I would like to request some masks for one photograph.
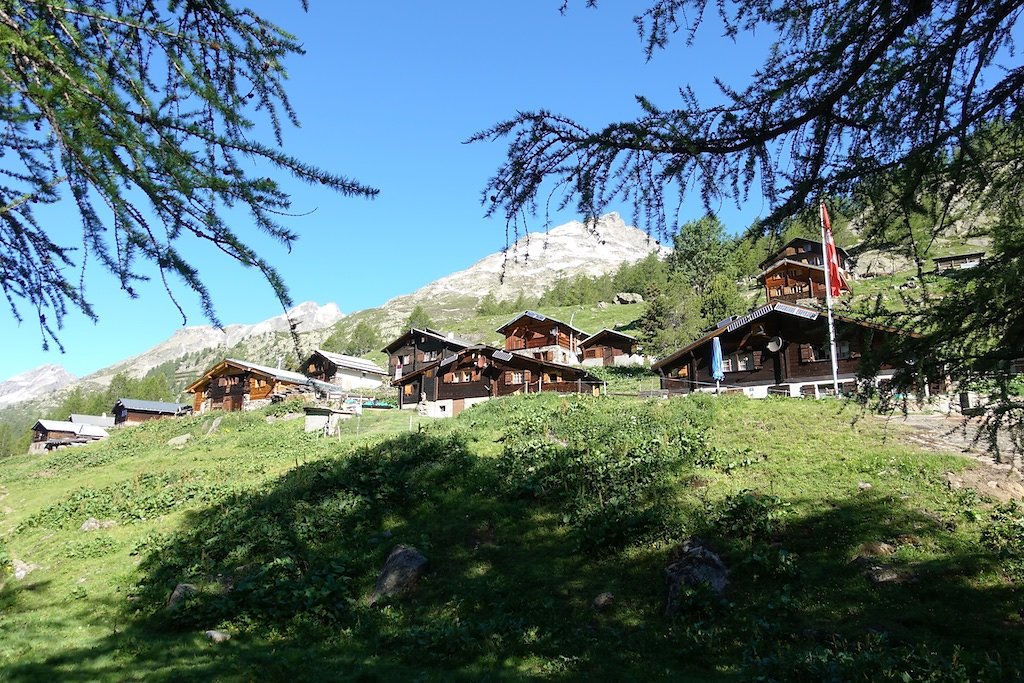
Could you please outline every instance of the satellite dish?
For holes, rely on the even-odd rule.
[[[767,345],[768,350],[774,353],[780,351],[784,343],[783,339],[778,336],[773,336],[769,341]]]

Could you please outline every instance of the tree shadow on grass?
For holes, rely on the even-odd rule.
[[[124,628],[88,647],[36,662],[12,664],[5,673],[13,681],[41,680],[58,671],[62,680],[430,680],[580,680],[729,680],[753,676],[814,680],[831,671],[854,676],[948,664],[957,645],[965,649],[967,662],[995,652],[1021,652],[1021,630],[1004,627],[1020,595],[1013,586],[983,579],[994,574],[996,559],[947,535],[945,521],[898,501],[868,492],[790,520],[760,537],[721,523],[722,515],[697,504],[676,511],[675,522],[700,531],[732,566],[730,591],[721,600],[698,591],[688,594],[677,617],[665,617],[664,569],[669,553],[668,537],[601,552],[581,552],[558,506],[506,495],[492,460],[473,456],[460,436],[422,433],[398,437],[347,455],[299,466],[266,487],[190,514],[181,529],[142,559],[137,590],[124,607]],[[398,543],[416,546],[430,559],[430,570],[411,594],[370,608],[366,600],[387,554]],[[865,574],[875,562],[901,574],[899,582],[873,584]],[[173,611],[164,606],[178,583],[192,583],[197,591]],[[894,554],[851,563],[859,549],[886,541]],[[214,646],[201,634],[215,627],[232,633],[231,641]],[[592,609],[591,600],[607,590],[616,600],[606,612]],[[908,660],[922,641],[936,653],[932,659]]]

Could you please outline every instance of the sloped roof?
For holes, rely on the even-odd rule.
[[[72,413],[69,417],[69,422],[99,426],[100,427],[111,427],[115,424],[113,416],[102,416],[79,414]]]
[[[33,427],[33,431],[64,432],[68,432],[80,436],[94,438],[104,438],[108,436],[108,432],[103,428],[98,426],[67,421],[60,421],[39,419]]]
[[[399,386],[431,369],[443,367],[454,363],[460,358],[471,353],[479,353],[503,365],[518,368],[528,368],[535,367],[546,369],[564,371],[587,381],[600,381],[583,367],[542,360],[521,354],[511,353],[501,349],[487,345],[480,344],[461,350],[455,355],[428,364],[392,382],[392,386]]]
[[[745,315],[732,319],[727,319],[715,329],[703,335],[681,349],[651,364],[651,369],[655,371],[673,362],[692,350],[702,345],[711,339],[724,333],[733,331],[770,313],[776,311],[793,316],[815,320],[820,313],[812,309],[779,301],[773,301]]]
[[[474,343],[455,337],[453,334],[428,328],[412,328],[401,335],[394,340],[381,350],[386,353],[388,353],[402,345],[405,339],[416,334],[432,337],[446,342],[452,345],[464,348],[474,345]]]
[[[387,376],[388,372],[371,361],[361,358],[353,356],[325,351],[321,349],[316,349],[313,355],[320,355],[338,367],[348,368],[353,370]]]
[[[796,244],[802,244],[814,247],[819,255],[822,253],[822,243],[819,241],[801,237],[797,237],[790,240],[775,251],[759,264],[758,267],[763,270],[778,258],[783,251]],[[845,249],[837,245],[836,248],[838,253],[842,255],[843,259],[849,259],[849,254]],[[805,254],[810,252],[801,252]]]
[[[225,368],[232,367],[240,370],[256,372],[283,382],[299,385],[309,384],[310,380],[304,375],[294,372],[257,364],[242,360],[228,358],[216,364],[204,373],[194,382],[186,388],[187,392],[194,393],[198,387],[216,376]]]
[[[580,348],[586,348],[594,345],[606,337],[615,338],[632,342],[637,342],[636,338],[621,332],[607,328],[603,329],[595,333],[579,343]]]
[[[168,414],[177,414],[191,409],[191,405],[187,404],[125,398],[119,398],[115,405],[119,404],[128,410],[140,412],[146,412]]]
[[[580,335],[587,335],[583,331],[569,324],[534,311],[530,310],[526,310],[497,329],[497,333],[503,333],[509,328],[524,318],[529,318],[536,321],[543,322],[549,322],[554,325],[568,328]]]

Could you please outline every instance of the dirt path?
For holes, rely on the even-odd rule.
[[[1024,476],[1008,464],[996,463],[986,449],[984,441],[975,443],[974,437],[977,432],[978,423],[975,419],[965,422],[963,418],[938,415],[911,414],[877,418],[884,421],[894,437],[928,451],[959,454],[971,459],[975,465],[959,473],[947,472],[946,477],[951,488],[973,488],[981,493],[1003,502],[1013,499],[1024,500]],[[1009,440],[1004,443],[1001,437],[999,446],[1009,448]]]

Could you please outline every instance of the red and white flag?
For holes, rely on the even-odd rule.
[[[827,281],[832,297],[839,297],[846,284],[839,265],[839,261],[831,227],[830,220],[824,201],[821,201],[820,207],[824,241],[823,249],[825,258],[825,265]]]

